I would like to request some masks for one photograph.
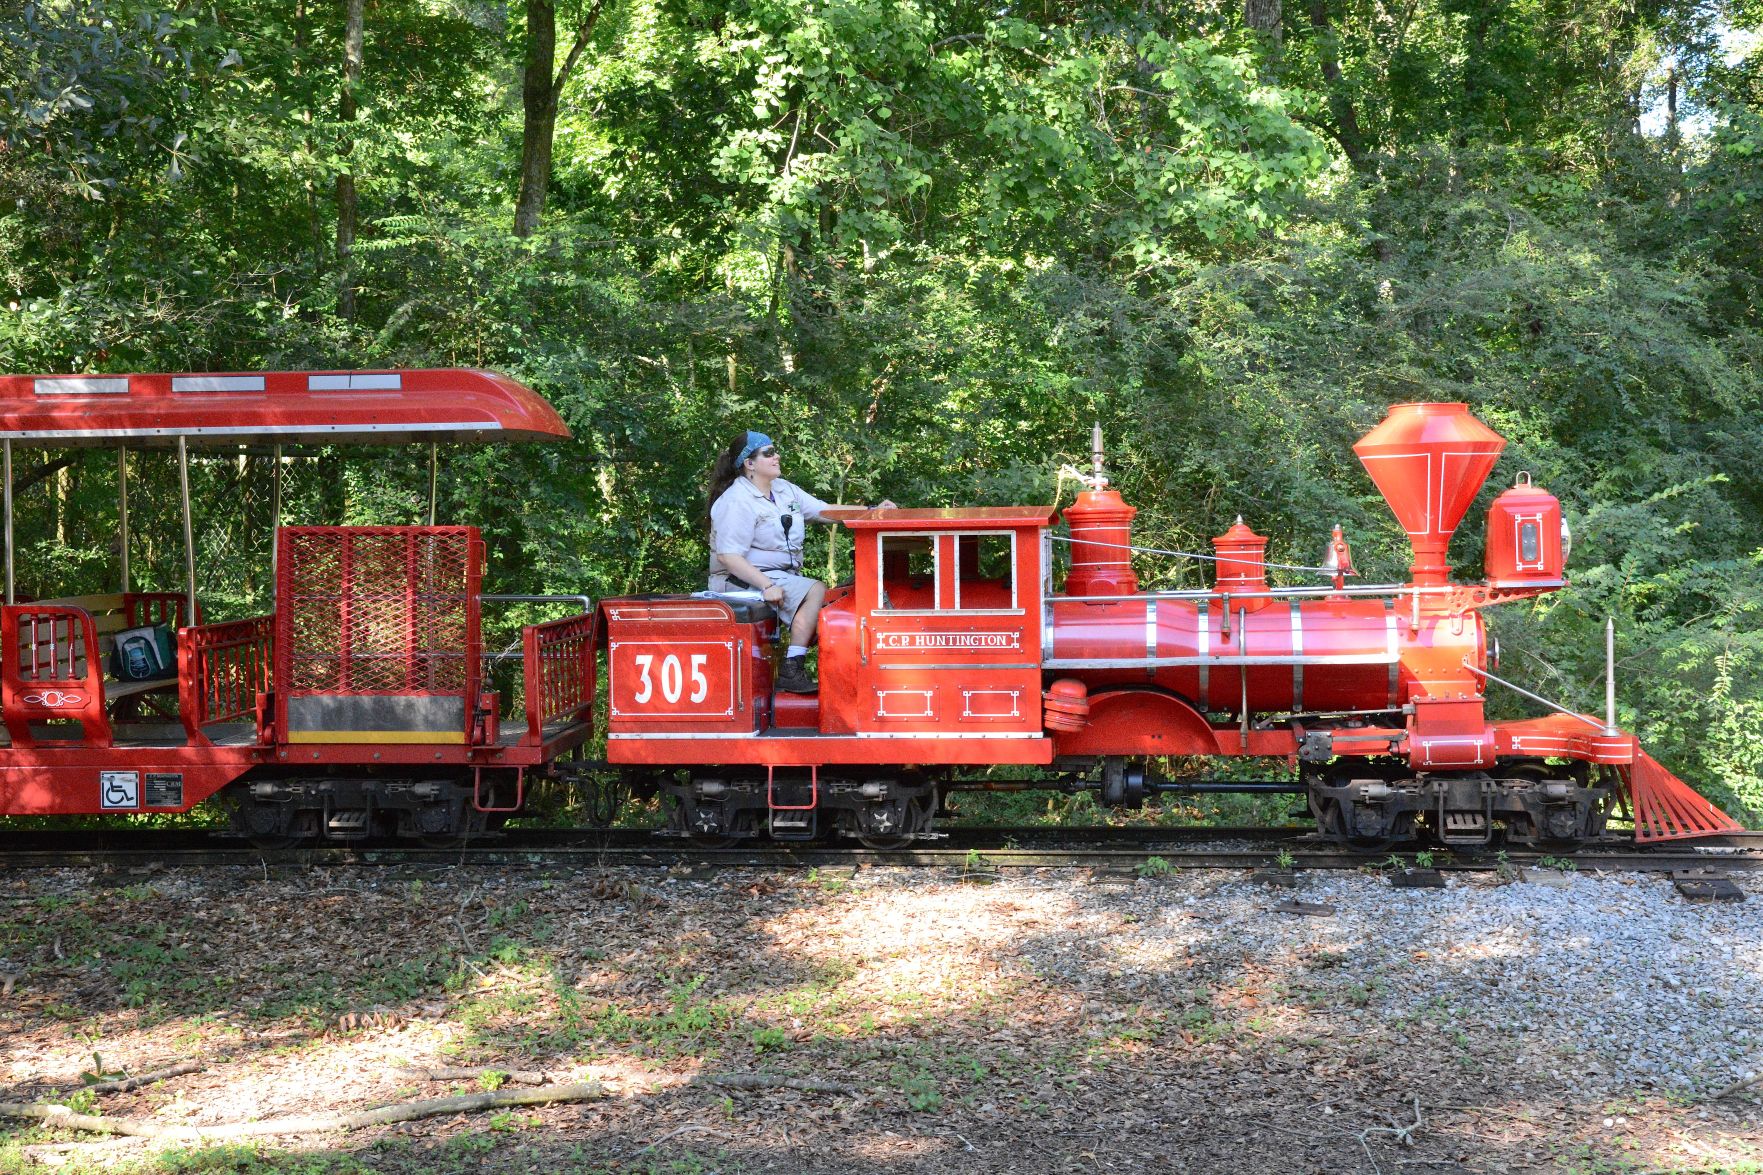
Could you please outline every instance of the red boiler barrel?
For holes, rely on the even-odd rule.
[[[1245,691],[1250,712],[1304,712],[1383,709],[1402,705],[1415,693],[1427,693],[1427,673],[1416,674],[1414,662],[1459,664],[1465,656],[1479,666],[1483,659],[1481,618],[1472,613],[1458,620],[1423,617],[1418,631],[1410,630],[1407,614],[1378,599],[1267,601],[1259,612],[1234,602],[1227,623],[1219,600],[1212,601],[1203,615],[1194,601],[1162,599],[1113,603],[1087,603],[1080,598],[1060,597],[1053,599],[1043,647],[1045,669],[1083,682],[1092,693],[1110,687],[1153,685],[1187,698],[1200,712],[1239,711]]]

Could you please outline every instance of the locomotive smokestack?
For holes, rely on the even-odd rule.
[[[1099,490],[1107,486],[1107,480],[1104,473],[1103,462],[1103,434],[1099,421],[1093,426],[1092,437],[1092,488]]]
[[[1412,582],[1424,586],[1446,584],[1450,570],[1446,555],[1450,537],[1488,476],[1506,442],[1471,414],[1464,403],[1409,403],[1392,406],[1383,422],[1353,446],[1355,451],[1410,538],[1413,549]]]

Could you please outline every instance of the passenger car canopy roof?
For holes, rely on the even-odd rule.
[[[570,432],[556,411],[531,389],[494,372],[457,368],[362,371],[156,374],[73,376],[0,376],[0,440],[36,447],[175,447],[180,436],[193,448],[261,445],[396,444],[469,441],[484,442],[566,439]]]

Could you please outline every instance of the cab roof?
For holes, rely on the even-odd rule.
[[[1057,513],[1052,506],[996,506],[944,509],[912,508],[876,508],[846,520],[844,525],[853,530],[892,530],[918,532],[928,531],[1043,527],[1051,524]]]
[[[0,375],[0,440],[43,448],[96,447],[166,448],[183,438],[190,447],[235,447],[241,444],[316,445],[353,444],[391,445],[436,442],[506,442],[566,439],[571,434],[558,413],[535,392],[506,376],[480,369],[449,369],[97,375]]]

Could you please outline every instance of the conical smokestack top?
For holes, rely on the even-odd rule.
[[[1385,419],[1353,447],[1408,535],[1414,550],[1412,577],[1415,584],[1443,584],[1450,570],[1445,556],[1450,537],[1492,469],[1505,445],[1504,439],[1473,416],[1465,403],[1405,403],[1391,407]]]

